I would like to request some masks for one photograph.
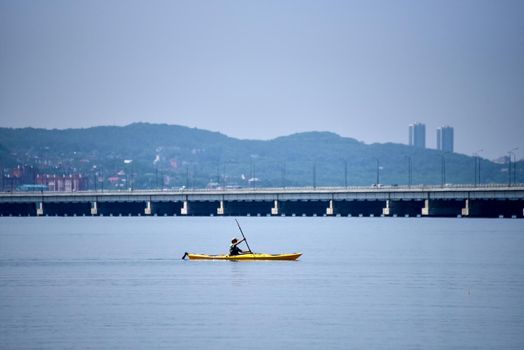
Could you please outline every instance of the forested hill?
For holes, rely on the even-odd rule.
[[[508,164],[497,164],[482,158],[477,168],[475,158],[461,154],[447,153],[429,149],[420,149],[400,144],[367,144],[329,132],[313,132],[299,133],[266,141],[234,139],[220,133],[174,125],[136,123],[124,127],[106,126],[81,129],[52,130],[28,128],[18,129],[0,128],[0,164],[6,173],[17,167],[32,166],[38,174],[83,174],[88,177],[96,173],[99,177],[106,178],[131,174],[136,188],[157,187],[161,177],[162,186],[177,188],[181,186],[205,187],[212,183],[222,186],[252,186],[256,178],[256,186],[336,186],[347,185],[368,185],[376,183],[378,162],[380,183],[404,185],[408,182],[408,164],[411,159],[412,184],[469,183],[475,182],[475,168],[480,169],[480,183],[508,183]],[[516,179],[522,183],[524,163],[519,161],[516,168]]]

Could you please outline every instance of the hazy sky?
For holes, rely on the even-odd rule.
[[[0,126],[62,128],[115,124],[123,125],[139,121],[178,124],[218,131],[234,137],[266,139],[306,130],[327,130],[367,142],[408,142],[408,124],[419,121],[427,124],[427,146],[435,148],[435,129],[444,124],[455,126],[455,151],[469,154],[484,148],[483,156],[493,158],[519,146],[518,157],[524,155],[524,1],[459,1],[395,1],[116,1],[0,1]]]

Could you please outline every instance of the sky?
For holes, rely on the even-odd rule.
[[[515,148],[517,157],[524,158],[524,1],[458,0],[277,1],[114,1],[54,1],[0,0],[0,127],[80,128],[101,125],[125,125],[135,122],[169,123],[216,131],[238,138],[267,139],[304,131],[330,131],[368,143],[385,142],[408,143],[408,124],[419,122],[426,123],[428,148],[436,148],[436,128],[446,124],[455,127],[455,152],[496,158]]]

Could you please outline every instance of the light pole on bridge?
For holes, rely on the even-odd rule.
[[[344,185],[347,190],[348,184],[348,164],[347,160],[344,160]]]
[[[446,170],[445,155],[443,154],[441,154],[441,187],[445,187],[444,186],[446,182]]]
[[[374,159],[376,160],[376,185],[378,186],[380,183],[380,163],[378,158]]]
[[[514,156],[515,157],[515,161],[513,166],[514,168],[514,183],[516,183],[516,160],[515,151],[518,150],[518,147],[516,147],[509,151],[508,152],[508,186],[511,187],[512,183],[512,166],[511,168],[512,160],[512,156]]]
[[[475,163],[474,166],[474,186],[477,187],[477,185],[480,185],[481,176],[480,173],[480,158],[479,156],[480,152],[483,152],[483,149],[481,149],[476,152],[473,153]]]
[[[408,162],[408,188],[411,188],[412,182],[412,157],[410,156],[405,156]]]
[[[316,162],[317,161],[313,162],[313,189],[316,189]]]
[[[284,160],[281,165],[281,184],[283,189],[287,188],[286,187],[286,163]]]

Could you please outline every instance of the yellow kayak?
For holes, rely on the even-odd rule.
[[[192,260],[295,260],[299,258],[302,254],[301,253],[281,254],[272,254],[252,253],[232,256],[228,255],[212,255],[202,254],[186,253],[187,257]]]

